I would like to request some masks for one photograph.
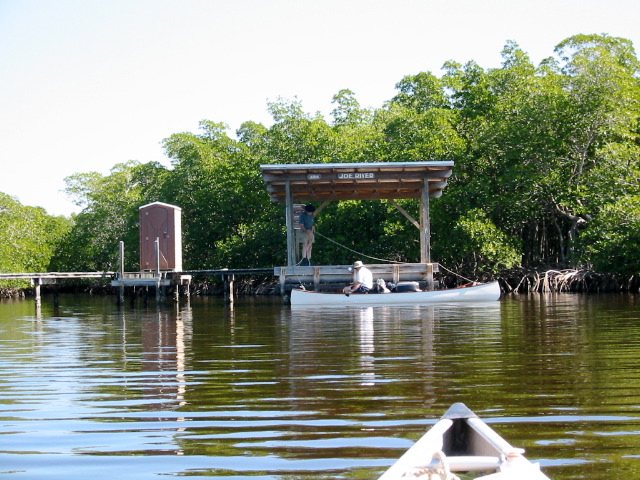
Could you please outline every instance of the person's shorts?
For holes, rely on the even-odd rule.
[[[303,231],[303,242],[306,243],[313,243],[315,242],[315,238],[314,231],[312,230],[310,231]]]
[[[369,288],[363,285],[360,285],[357,290],[356,290],[352,293],[367,293],[371,290]]]

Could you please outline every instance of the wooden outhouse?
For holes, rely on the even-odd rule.
[[[140,225],[140,270],[163,270],[182,271],[182,246],[181,211],[179,207],[159,202],[156,202],[139,207]]]

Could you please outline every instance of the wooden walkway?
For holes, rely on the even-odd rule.
[[[225,299],[233,303],[233,282],[236,275],[256,275],[261,274],[274,275],[274,268],[249,268],[247,269],[215,269],[205,270],[173,271],[115,272],[111,271],[97,272],[44,272],[22,273],[0,273],[0,280],[29,280],[34,287],[36,304],[41,305],[41,285],[57,285],[67,280],[78,279],[110,279],[111,286],[118,287],[118,303],[124,302],[124,287],[152,287],[156,289],[156,299],[161,300],[164,296],[164,288],[175,285],[175,291],[176,301],[181,286],[186,286],[187,295],[192,276],[220,276],[225,286]]]
[[[56,285],[72,279],[109,279],[111,286],[118,288],[118,303],[124,302],[125,287],[155,288],[157,301],[164,301],[166,287],[174,287],[174,300],[178,301],[181,289],[188,297],[191,281],[194,276],[220,276],[224,284],[225,300],[229,303],[233,303],[234,280],[236,275],[268,275],[279,279],[281,293],[286,300],[291,289],[299,285],[313,286],[313,290],[332,289],[340,285],[345,285],[354,280],[354,272],[350,265],[321,265],[317,266],[295,266],[263,268],[218,269],[175,271],[111,272],[51,272],[29,273],[0,273],[0,280],[29,280],[34,287],[37,305],[41,302],[41,285]],[[438,272],[438,263],[403,263],[401,264],[367,264],[375,279],[382,278],[387,282],[397,283],[401,281],[425,281],[428,290],[433,288],[433,273]]]

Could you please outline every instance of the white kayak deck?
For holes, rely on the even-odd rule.
[[[512,446],[463,404],[456,402],[436,424],[407,451],[381,476],[379,480],[421,479],[426,480],[450,480],[458,478],[454,473],[469,472],[483,472],[482,480],[550,480],[540,469],[539,465],[531,462],[523,456],[524,450]]]

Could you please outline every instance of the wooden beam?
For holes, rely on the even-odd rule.
[[[328,205],[331,201],[332,200],[325,200],[315,211],[315,215],[318,215],[323,208]]]
[[[403,208],[393,199],[387,199],[387,201],[391,204],[401,213],[415,226],[420,230],[421,227],[419,223]]]
[[[293,197],[290,182],[287,181],[285,185],[286,214],[287,243],[287,266],[293,266],[296,262],[296,248],[294,235],[293,202]]]
[[[300,283],[313,284],[344,284],[353,280],[353,273],[350,269],[351,265],[326,265],[324,266],[305,266],[283,267],[274,267],[274,275],[279,277],[281,288],[284,293],[286,285],[300,285]],[[425,281],[430,273],[437,271],[437,264],[420,264],[416,263],[404,264],[373,264],[367,263],[367,267],[371,270],[374,278],[382,278],[387,281],[396,283],[400,281]]]
[[[429,207],[430,209],[429,200],[429,180],[424,178],[424,187],[422,192],[421,201],[421,263],[431,263],[430,244],[430,216]]]
[[[349,178],[341,177],[339,173],[330,172],[315,176],[306,172],[283,172],[279,173],[269,172],[263,172],[263,178],[268,183],[275,183],[287,180],[300,183],[309,184],[333,182],[390,181],[401,181],[420,180],[424,178],[435,179],[445,179],[451,176],[452,170],[450,168],[440,170],[424,172],[420,171],[409,172],[400,170],[388,172],[374,172],[375,177],[367,178]]]
[[[291,194],[297,203],[351,200],[369,200],[421,198],[423,185],[422,181],[418,184],[404,184],[400,186],[394,186],[381,184],[373,185],[351,185],[338,187],[334,185],[318,186],[307,188],[290,184]],[[278,188],[270,185],[267,189],[273,202],[277,203],[286,201],[287,192],[285,186]],[[429,182],[429,194],[431,198],[439,198],[447,182]]]
[[[430,216],[429,193],[429,180],[424,178],[424,185],[421,203],[421,223],[422,227],[421,238],[421,263],[431,264],[430,230]],[[427,290],[434,290],[433,268],[430,268],[426,276],[427,286]]]

